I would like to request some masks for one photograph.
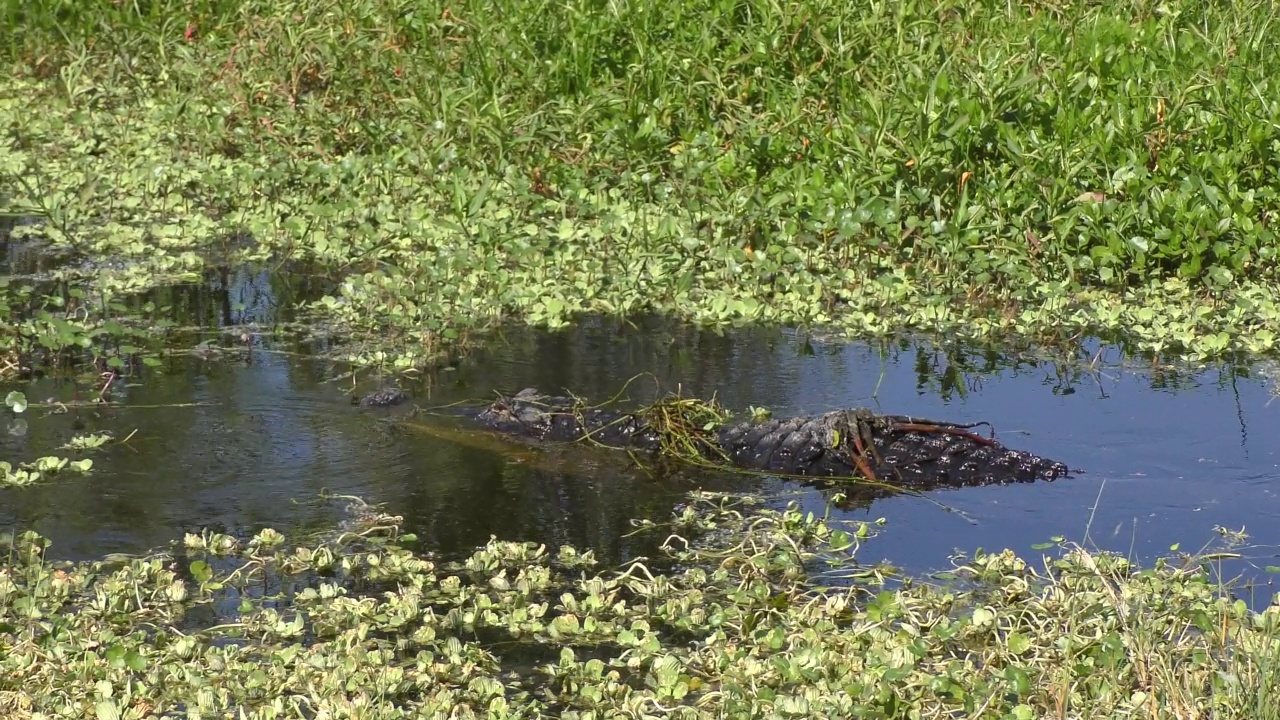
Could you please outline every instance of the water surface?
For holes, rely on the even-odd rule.
[[[165,291],[171,313],[197,318],[223,353],[178,353],[116,387],[110,403],[57,414],[38,408],[0,422],[0,455],[16,461],[48,454],[78,432],[105,430],[129,441],[92,454],[97,466],[90,476],[59,475],[31,488],[0,490],[0,524],[48,534],[59,557],[89,557],[157,548],[187,530],[209,525],[249,532],[269,525],[285,531],[324,527],[339,518],[335,504],[308,502],[323,491],[357,495],[402,516],[429,549],[462,553],[494,536],[592,548],[610,563],[654,548],[627,536],[632,518],[664,519],[691,487],[780,493],[842,518],[889,520],[882,537],[866,546],[864,560],[887,559],[917,573],[946,567],[953,549],[1011,548],[1022,553],[1058,534],[1148,559],[1179,543],[1191,550],[1215,538],[1214,526],[1247,530],[1255,543],[1232,568],[1266,581],[1280,538],[1280,475],[1275,438],[1280,437],[1280,402],[1272,402],[1270,381],[1253,368],[1228,366],[1191,370],[1122,362],[1118,351],[1095,343],[1056,360],[1025,349],[984,350],[928,341],[825,343],[799,331],[758,327],[719,334],[652,317],[625,323],[592,319],[561,333],[510,329],[451,370],[434,373],[408,386],[419,405],[440,405],[533,386],[603,400],[625,389],[636,400],[650,399],[656,388],[716,399],[733,410],[765,405],[778,413],[814,413],[855,406],[961,422],[990,421],[1005,444],[1062,460],[1083,472],[1058,482],[951,490],[877,500],[868,507],[827,508],[827,495],[778,480],[691,472],[653,477],[630,464],[624,452],[558,453],[537,462],[505,445],[468,442],[395,427],[384,414],[353,407],[350,397],[377,384],[377,378],[345,379],[344,369],[314,357],[315,345],[265,341],[240,327],[268,328],[291,319],[289,299],[309,290],[260,273],[238,270],[205,286]],[[22,387],[33,400],[91,401],[98,389],[82,376],[80,382],[47,378]]]

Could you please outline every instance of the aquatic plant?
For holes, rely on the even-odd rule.
[[[599,568],[590,552],[493,541],[466,557],[452,560],[413,553],[395,518],[363,511],[344,528],[296,545],[271,529],[243,538],[208,532],[190,534],[168,554],[82,563],[52,562],[48,541],[28,532],[7,539],[0,572],[0,707],[12,717],[280,717],[407,718],[439,713],[455,717],[725,717],[1078,717],[1275,717],[1279,644],[1275,607],[1256,613],[1224,596],[1197,564],[1166,561],[1141,571],[1123,558],[1067,546],[1038,568],[1008,552],[959,560],[947,582],[887,585],[884,574],[855,560],[875,531],[865,524],[843,527],[790,507],[772,509],[751,498],[698,494],[665,524],[639,523],[636,531],[666,536],[664,557],[638,558],[620,569]]]
[[[66,457],[50,456],[43,456],[29,462],[22,463],[15,467],[9,461],[0,461],[0,487],[7,486],[18,487],[32,484],[40,481],[51,475],[67,470],[83,473],[87,473],[91,470],[93,463],[92,459],[86,458],[79,460],[73,461]]]
[[[423,6],[372,0],[338,6],[313,2],[189,3],[176,13],[101,0],[70,5],[12,3],[3,20],[12,74],[0,89],[0,127],[7,128],[0,213],[40,218],[12,231],[93,257],[86,279],[117,294],[193,276],[211,257],[238,262],[313,261],[345,276],[337,291],[307,308],[326,331],[349,340],[349,359],[400,368],[433,362],[475,331],[509,316],[556,328],[585,311],[621,315],[656,309],[711,324],[764,321],[829,326],[866,336],[915,329],[989,338],[1015,334],[1048,340],[1124,330],[1144,352],[1208,357],[1276,349],[1275,189],[1265,161],[1278,140],[1272,5],[1253,2],[1110,3],[1057,8],[972,2],[795,3],[692,0],[577,6],[553,14],[529,0]]]

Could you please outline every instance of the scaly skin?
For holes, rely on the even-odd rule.
[[[861,410],[725,425],[715,432],[716,447],[702,447],[708,461],[726,460],[739,467],[788,475],[831,478],[868,476],[890,484],[910,487],[963,486],[1051,480],[1069,475],[1069,468],[1061,463],[1007,447],[969,431],[966,426],[901,416],[884,416]],[[661,436],[638,415],[618,410],[580,409],[580,403],[570,398],[546,396],[531,388],[497,401],[480,411],[475,420],[492,430],[539,440],[569,442],[588,437],[601,445],[656,450],[661,448]]]

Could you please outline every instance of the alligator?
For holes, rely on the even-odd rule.
[[[878,414],[865,409],[840,410],[816,415],[716,422],[681,431],[676,438],[649,409],[636,411],[586,406],[580,399],[545,395],[532,387],[466,413],[472,420],[487,430],[536,441],[593,442],[603,446],[681,455],[686,460],[800,478],[862,478],[896,486],[919,488],[970,486],[1056,480],[1072,473],[1063,463],[1002,445],[993,438],[974,433],[974,428],[988,423],[960,424],[906,416]],[[399,405],[408,398],[402,391],[391,387],[368,394],[359,402],[368,407]]]

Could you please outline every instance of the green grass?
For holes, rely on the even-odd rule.
[[[316,312],[343,332],[372,343],[361,359],[416,363],[468,330],[509,314],[556,326],[579,312],[676,311],[704,321],[767,320],[839,325],[864,334],[899,328],[1060,335],[1125,328],[1152,352],[1271,351],[1276,344],[1276,152],[1280,145],[1276,8],[1257,2],[1102,3],[661,1],[657,2],[354,2],[22,3],[10,0],[1,26],[16,77],[4,82],[0,115],[11,149],[1,168],[0,213],[36,212],[52,218],[52,237],[94,251],[166,260],[157,273],[183,272],[234,230],[253,233],[259,259],[307,258],[349,274],[346,288]]]

